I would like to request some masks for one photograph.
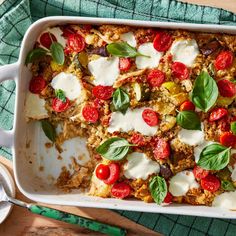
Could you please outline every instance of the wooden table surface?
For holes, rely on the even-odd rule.
[[[77,226],[71,225],[54,220],[45,218],[41,216],[34,215],[26,210],[18,207],[14,207],[12,212],[3,224],[0,225],[0,235],[9,236],[27,235],[48,236],[55,236],[94,235],[92,236],[100,235]],[[95,210],[90,208],[69,207],[55,206],[56,208],[79,215],[95,219],[104,222],[112,224],[123,227],[128,229],[128,235],[145,235],[149,236],[160,235],[119,215],[110,210],[100,209]],[[186,2],[209,6],[217,7],[225,9],[236,13],[236,0],[225,0],[221,1],[217,0],[181,0],[182,2]],[[1,157],[0,158],[0,162],[4,163],[11,172],[11,164],[12,163]],[[17,192],[17,198],[30,202],[30,200],[25,198],[18,190]]]

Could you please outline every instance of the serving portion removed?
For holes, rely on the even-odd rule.
[[[236,35],[205,33],[177,30],[165,30],[117,25],[103,25],[99,26],[68,24],[48,28],[40,34],[33,50],[28,53],[25,63],[32,73],[25,104],[26,118],[29,122],[40,122],[43,131],[48,139],[45,143],[46,151],[57,150],[58,155],[57,159],[68,158],[72,160],[71,168],[64,167],[58,177],[56,183],[57,187],[64,191],[79,189],[90,195],[107,198],[135,198],[147,202],[155,202],[159,205],[167,205],[172,203],[186,203],[194,205],[220,206],[229,209],[236,209],[235,193],[236,179],[236,111],[235,107],[236,87]],[[87,147],[82,156],[77,146],[80,137],[84,139]],[[66,154],[68,149],[74,149],[73,155]]]

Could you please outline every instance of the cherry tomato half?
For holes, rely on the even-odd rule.
[[[36,76],[38,77],[34,77],[30,80],[29,89],[30,92],[36,94],[40,94],[42,91],[46,86],[46,82],[42,76]]]
[[[232,97],[236,95],[236,87],[235,83],[234,83],[230,81],[225,79],[222,79],[217,82],[217,83],[220,95],[224,97]]]
[[[211,174],[210,174],[205,177],[206,178],[201,179],[201,186],[203,189],[211,192],[215,192],[219,189],[221,184],[219,179],[215,176]]]
[[[215,69],[218,70],[222,70],[230,68],[232,66],[234,57],[232,52],[230,51],[223,51],[221,52],[220,52],[216,58],[215,63],[214,61]]]
[[[230,147],[235,147],[236,143],[236,136],[230,132],[223,132],[225,133],[221,134],[220,138],[220,142],[223,146]]]
[[[110,174],[108,178],[102,181],[106,184],[110,185],[115,183],[119,178],[120,172],[120,168],[119,164],[115,163],[112,163],[108,165],[110,172]]]
[[[157,69],[153,69],[148,73],[147,78],[147,80],[150,86],[153,87],[160,87],[163,82],[165,82],[165,73]]]
[[[107,100],[111,98],[113,93],[113,87],[111,86],[107,86],[97,85],[99,86],[95,86],[92,91],[93,94],[96,98],[104,100]]]
[[[99,164],[96,169],[95,174],[96,172],[96,177],[101,180],[103,180],[107,179],[110,175],[110,167],[109,169],[108,165],[103,164]]]
[[[228,112],[227,109],[223,108],[218,108],[214,109],[210,114],[209,119],[210,122],[218,120],[226,116],[227,116]]]
[[[181,80],[183,80],[188,79],[189,75],[189,71],[185,64],[184,64],[180,62],[174,62],[171,67],[173,75],[177,78]]]
[[[126,72],[131,68],[132,62],[131,64],[131,59],[129,58],[120,58],[119,61],[119,68],[121,72]]]
[[[206,177],[209,173],[209,171],[207,170],[205,170],[199,166],[195,166],[193,170],[193,173],[196,179],[201,179]]]
[[[151,109],[145,109],[142,113],[142,117],[146,124],[150,126],[155,126],[157,125],[159,120],[158,119],[157,113]]]
[[[98,122],[96,121],[99,119],[99,115],[98,110],[94,107],[90,105],[85,105],[82,110],[82,114],[85,120],[92,123]]]
[[[123,182],[119,182],[121,183],[115,183],[112,187],[111,192],[112,196],[118,198],[122,199],[129,196],[131,192],[131,188],[128,183]]]
[[[172,37],[169,33],[165,32],[158,32],[155,37],[153,42],[153,46],[156,50],[160,52],[164,52],[168,50],[169,49],[171,45],[173,40]]]
[[[168,142],[161,138],[158,138],[154,145],[154,146],[153,152],[155,159],[159,160],[162,159],[168,159],[170,155],[170,146]]]
[[[85,47],[86,46],[84,38],[79,34],[72,34],[68,36],[67,41],[66,47],[65,50],[66,53],[74,53],[72,52],[78,53],[82,51]]]
[[[179,110],[182,111],[194,111],[195,109],[195,105],[190,101],[186,101],[182,103]]]
[[[143,146],[147,145],[146,144],[146,142],[144,138],[141,134],[137,133],[135,133],[131,136],[130,141],[132,144],[135,144],[140,147]]]
[[[60,99],[58,98],[54,98],[52,102],[52,107],[54,111],[58,112],[62,112],[68,109],[70,104],[70,102],[68,98],[67,97],[65,102],[64,102]]]
[[[49,32],[46,32],[41,35],[39,40],[41,45],[49,49],[52,43],[53,42],[57,42],[57,40],[55,36],[54,34],[53,36],[53,34]]]
[[[167,192],[167,194],[163,201],[163,203],[168,204],[172,203],[172,199],[173,197],[171,193],[169,192]]]

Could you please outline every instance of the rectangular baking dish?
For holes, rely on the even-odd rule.
[[[0,82],[9,79],[14,79],[16,83],[15,117],[13,129],[9,131],[0,130],[0,145],[12,148],[15,179],[18,187],[23,194],[31,200],[51,204],[69,205],[76,206],[88,207],[105,208],[146,212],[176,214],[202,216],[208,217],[227,218],[236,219],[236,212],[213,207],[171,204],[170,206],[163,207],[153,203],[147,203],[136,200],[120,200],[112,198],[108,199],[89,196],[82,193],[77,190],[70,193],[64,193],[59,191],[52,183],[53,175],[57,175],[60,169],[63,164],[54,157],[42,159],[39,153],[43,142],[40,132],[39,125],[35,123],[26,123],[24,112],[24,105],[26,93],[28,89],[28,83],[31,77],[30,71],[24,64],[26,55],[32,48],[37,37],[43,30],[49,26],[60,24],[74,23],[79,24],[120,24],[132,26],[153,27],[173,29],[183,29],[195,31],[210,32],[216,32],[236,34],[236,27],[230,26],[192,24],[186,23],[154,22],[150,21],[127,20],[102,18],[73,17],[58,16],[42,18],[30,26],[25,35],[22,43],[18,62],[0,67]],[[41,162],[47,170],[40,172],[38,168]],[[83,150],[85,141],[81,139],[81,145],[78,149]],[[28,147],[30,142],[30,148]]]

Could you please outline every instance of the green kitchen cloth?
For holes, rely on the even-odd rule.
[[[44,16],[61,15],[86,16],[135,19],[143,20],[162,21],[206,23],[232,25],[236,25],[236,15],[227,11],[215,8],[205,7],[182,3],[172,0],[91,0],[5,0],[0,6],[0,65],[17,62],[21,42],[25,32],[31,23]],[[172,236],[179,235],[183,236],[187,235],[196,236],[202,235],[223,236],[236,236],[236,220],[216,219],[197,217],[162,214],[157,214],[126,211],[117,211],[122,215],[131,219],[138,223],[163,234]],[[6,81],[0,85],[0,127],[6,129],[11,129],[14,115],[15,83],[11,81]],[[0,154],[11,160],[11,150],[1,147]]]

